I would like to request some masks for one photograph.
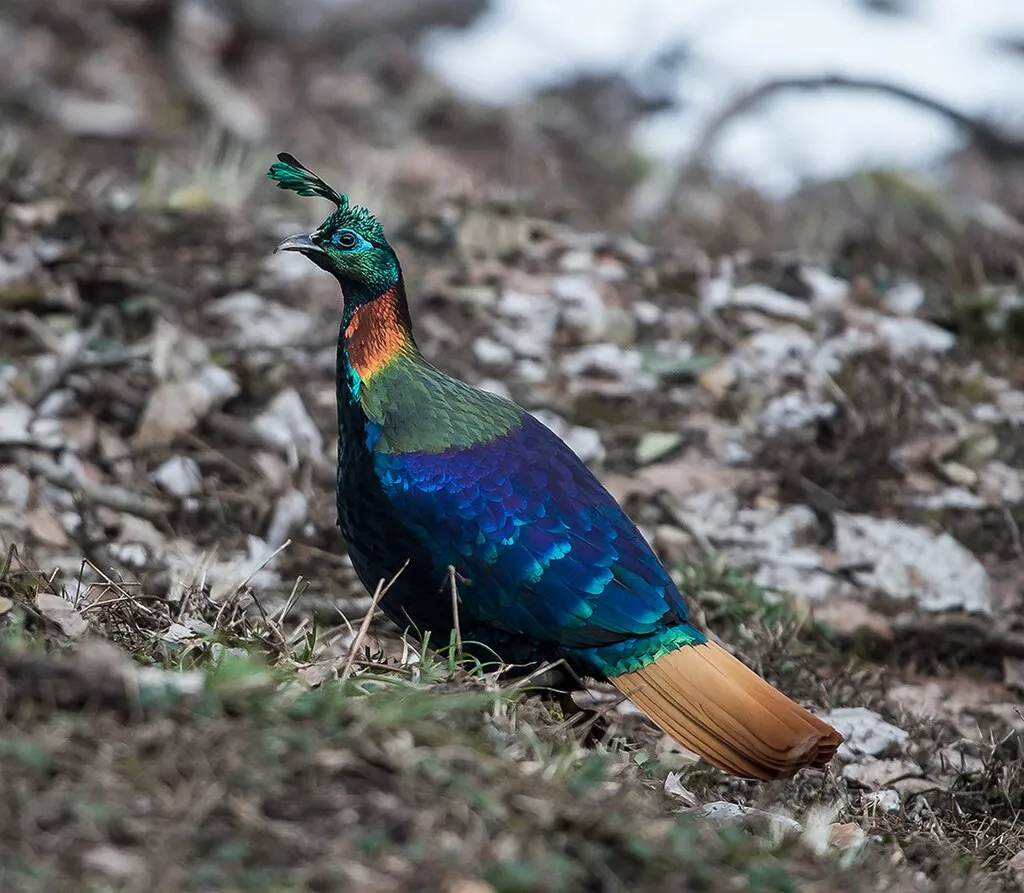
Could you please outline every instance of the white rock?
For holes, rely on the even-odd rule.
[[[883,305],[891,313],[903,316],[912,316],[918,312],[925,303],[925,289],[917,282],[903,282],[890,289],[883,298]]]
[[[32,441],[39,446],[50,449],[58,449],[65,444],[63,431],[59,418],[37,418],[33,419],[29,426],[29,434]]]
[[[985,504],[984,500],[972,492],[962,487],[949,487],[937,493],[923,496],[913,500],[914,504],[930,510],[952,509],[963,510],[976,510],[984,508]]]
[[[716,453],[715,458],[724,465],[730,466],[745,465],[753,460],[754,454],[751,449],[740,440],[736,439],[731,439],[724,442]]]
[[[821,555],[813,549],[795,547],[778,554],[763,552],[755,556],[761,563],[751,580],[766,590],[784,592],[809,601],[823,601],[833,597],[846,595],[852,586],[823,569]]]
[[[40,265],[38,256],[31,246],[26,241],[9,246],[5,251],[4,256],[0,256],[0,286],[4,286],[14,283],[31,275]]]
[[[90,874],[95,873],[100,874],[111,880],[124,882],[130,880],[137,883],[145,876],[149,868],[147,860],[142,856],[127,849],[108,845],[99,845],[86,850],[81,858],[82,865]]]
[[[934,353],[946,353],[955,346],[956,340],[954,335],[938,326],[920,319],[910,318],[885,317],[879,320],[877,326],[878,333],[887,344],[894,355],[898,357],[904,357],[919,351]]]
[[[1008,421],[1016,425],[1024,426],[1024,391],[1014,390],[1007,390],[998,394],[996,398],[996,405]]]
[[[5,440],[14,441],[30,441],[29,426],[33,419],[33,411],[26,403],[16,401],[12,401],[0,406],[0,429]]]
[[[607,257],[603,257],[597,261],[594,270],[595,276],[600,280],[604,282],[612,283],[625,281],[628,278],[629,272],[626,266],[616,259]]]
[[[257,591],[281,586],[281,579],[274,569],[277,562],[273,549],[262,539],[252,535],[247,535],[247,553],[239,554],[228,560],[212,562],[206,569],[206,579],[210,587],[210,597],[213,602],[218,603],[231,596],[244,584]]]
[[[63,416],[74,403],[75,395],[71,389],[63,388],[54,391],[47,395],[37,408],[36,413],[37,418],[58,418]]]
[[[181,498],[198,494],[202,489],[202,475],[198,463],[190,457],[176,456],[164,462],[150,473],[150,479],[159,486],[170,493]]]
[[[508,387],[504,382],[497,379],[487,378],[479,381],[476,386],[481,390],[491,393],[509,400],[513,399],[511,393]]]
[[[823,306],[834,306],[843,303],[850,291],[850,282],[832,276],[820,268],[802,267],[801,272],[801,278],[812,290],[814,303]]]
[[[891,749],[897,749],[910,737],[908,732],[886,721],[877,713],[861,706],[849,708],[838,708],[819,717],[824,721],[830,724],[845,737],[837,752],[837,756],[844,762],[854,761],[858,756],[868,756],[877,757]]]
[[[877,348],[881,343],[878,334],[855,328],[848,328],[840,334],[823,342],[810,358],[810,369],[812,380],[816,381],[828,376],[833,376],[839,372],[847,361]]]
[[[715,313],[728,305],[731,301],[734,293],[735,265],[730,257],[721,259],[717,273],[700,280],[698,284],[698,304],[700,316],[705,317]]]
[[[885,789],[868,793],[864,798],[864,802],[867,807],[876,811],[889,814],[899,812],[901,805],[901,799],[898,791],[891,788]]]
[[[296,390],[289,388],[276,395],[270,402],[264,412],[257,416],[253,422],[255,428],[262,434],[280,445],[295,450],[298,456],[321,456],[323,452],[323,440],[318,428],[306,408],[302,398]]]
[[[472,346],[474,356],[478,363],[483,366],[504,368],[511,364],[515,358],[515,354],[512,348],[487,336],[482,336],[475,339]]]
[[[1006,464],[997,460],[993,460],[987,463],[979,472],[980,482],[980,487],[990,499],[1007,504],[1014,504],[1024,502],[1024,470]]]
[[[645,266],[651,263],[654,255],[654,251],[651,247],[632,238],[627,236],[616,240],[615,247],[618,253],[624,256],[631,263],[638,266]]]
[[[559,308],[548,295],[536,295],[509,290],[503,293],[495,308],[497,316],[493,332],[496,339],[510,347],[518,357],[542,360],[549,356],[557,325]]]
[[[810,360],[817,348],[815,341],[808,333],[799,329],[786,327],[754,334],[730,355],[730,361],[740,383],[754,385],[770,393],[776,392],[787,379],[794,378],[802,381]]]
[[[325,274],[312,264],[302,255],[296,252],[288,251],[272,253],[264,260],[263,267],[268,273],[280,282],[293,282],[313,276]],[[295,226],[294,231],[298,231],[301,227]]]
[[[515,364],[514,371],[514,377],[523,382],[534,384],[545,381],[548,377],[549,372],[547,366],[539,360],[529,359],[522,359]]]
[[[652,302],[646,301],[635,301],[632,306],[633,313],[638,323],[647,326],[654,326],[662,320],[663,314],[661,308]]]
[[[681,507],[690,527],[714,542],[729,543],[746,548],[762,549],[775,554],[794,548],[817,530],[817,523],[813,512],[805,506],[792,506],[784,510],[741,508],[736,493],[728,489],[704,491],[687,498]]]
[[[250,290],[244,290],[227,295],[212,302],[206,311],[232,328],[240,344],[249,347],[279,347],[295,343],[307,338],[316,326],[309,314],[268,299]]]
[[[813,401],[803,392],[794,390],[768,401],[758,416],[757,425],[762,435],[768,438],[773,438],[783,433],[807,428],[822,420],[832,418],[838,409],[834,403]]]
[[[110,551],[116,559],[126,566],[138,569],[146,567],[151,561],[152,557],[150,551],[145,544],[138,542],[126,542],[110,544]]]
[[[269,548],[276,549],[286,541],[292,532],[303,525],[309,517],[309,507],[307,498],[302,492],[296,489],[291,489],[279,497],[266,536],[266,542]]]
[[[237,396],[241,391],[241,386],[231,371],[223,367],[213,364],[208,364],[201,369],[196,379],[201,386],[205,389],[214,405],[219,405]]]
[[[587,463],[604,460],[605,449],[598,431],[587,427],[574,425],[553,411],[545,409],[539,409],[530,413],[563,440],[583,462]]]
[[[565,325],[585,341],[594,341],[600,339],[608,329],[608,312],[601,294],[589,276],[576,274],[555,277],[551,285],[552,293],[562,306],[562,318]]]
[[[152,338],[152,356],[151,361],[153,373],[160,382],[175,380],[182,381],[194,378],[209,362],[209,349],[203,340],[174,324],[163,319],[157,319]]]
[[[2,466],[0,470],[0,504],[8,506],[19,511],[24,511],[28,506],[31,494],[31,481],[28,475],[15,466]]]
[[[639,351],[607,342],[584,346],[563,356],[561,364],[563,373],[567,376],[569,392],[574,396],[590,393],[598,393],[610,397],[626,397],[655,390],[659,383],[656,376],[644,368],[644,360]]]
[[[638,351],[626,348],[607,342],[601,342],[584,346],[565,355],[562,360],[562,369],[570,378],[586,375],[596,375],[613,379],[641,373],[643,369],[643,358]]]
[[[911,526],[898,521],[867,516],[837,513],[835,517],[836,549],[841,564],[869,563],[874,570],[858,575],[863,582],[898,600],[914,600],[923,610],[934,611],[959,610],[988,614],[992,611],[991,583],[988,574],[976,557],[948,534],[937,535],[924,528]]]
[[[809,322],[813,317],[813,312],[809,304],[761,284],[753,283],[734,290],[730,303],[734,306],[755,310],[775,318]]]
[[[240,386],[234,376],[229,370],[211,364],[202,368],[192,377],[184,380],[170,379],[162,381],[150,395],[142,414],[133,441],[136,448],[145,448],[167,445],[177,436],[190,431],[216,407],[240,392]]]
[[[595,263],[594,252],[588,249],[577,248],[566,251],[559,260],[558,266],[562,271],[575,273],[588,272],[593,269]]]

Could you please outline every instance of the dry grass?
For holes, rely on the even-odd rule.
[[[464,667],[444,652],[407,651],[376,626],[346,682],[341,677],[353,629],[290,628],[246,599],[215,607],[196,591],[178,621],[209,623],[210,633],[187,647],[170,647],[163,637],[169,617],[154,600],[128,590],[95,598],[98,639],[72,645],[33,603],[35,593],[53,584],[9,564],[0,584],[7,609],[0,617],[0,706],[6,718],[0,741],[0,834],[5,891],[234,889],[250,891],[461,889],[457,884],[481,879],[498,891],[723,889],[864,891],[917,889],[910,869],[925,871],[938,890],[999,888],[997,881],[970,869],[998,868],[1020,839],[1016,824],[1023,759],[1019,739],[1005,738],[985,756],[985,768],[893,817],[871,815],[842,780],[809,774],[794,783],[764,787],[726,778],[701,765],[683,771],[680,783],[703,800],[729,799],[805,819],[805,835],[782,838],[761,826],[718,830],[678,817],[660,789],[672,754],[657,755],[656,736],[629,718],[602,717],[596,725],[566,720],[562,707],[481,667]],[[801,698],[863,703],[883,690],[881,674],[834,653],[828,672],[845,672],[822,699],[822,639],[782,603],[769,607],[756,588],[729,574],[700,581],[706,590],[735,596],[713,617],[752,663]],[[820,845],[831,814],[862,824],[880,842],[847,852]],[[205,675],[194,691],[169,684],[182,666]],[[913,729],[919,747],[945,743],[940,730],[922,725]]]

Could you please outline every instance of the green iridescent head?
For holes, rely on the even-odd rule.
[[[349,203],[347,195],[338,192],[288,153],[281,153],[267,173],[281,188],[306,196],[319,196],[335,203],[336,209],[314,232],[291,235],[277,246],[277,250],[297,251],[339,280],[345,294],[347,304],[356,304],[378,297],[397,284],[401,274],[397,257],[386,239],[379,221],[366,209]]]

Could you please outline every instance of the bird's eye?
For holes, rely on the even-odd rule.
[[[354,233],[347,231],[342,231],[337,235],[335,240],[337,245],[343,249],[351,249],[355,247],[357,243],[357,239]]]

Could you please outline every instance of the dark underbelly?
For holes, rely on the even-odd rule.
[[[359,580],[371,595],[380,582],[394,581],[378,604],[393,623],[421,642],[429,635],[428,644],[432,649],[444,649],[450,645],[455,627],[448,568],[438,566],[427,548],[406,529],[372,475],[344,475],[339,489],[338,510],[339,525]],[[531,639],[511,633],[485,622],[475,620],[463,604],[459,607],[459,627],[465,652],[486,664],[509,663],[531,665],[556,658],[554,652]]]

